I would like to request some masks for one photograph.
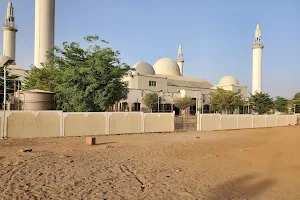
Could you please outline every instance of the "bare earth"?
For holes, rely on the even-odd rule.
[[[0,199],[123,199],[189,199],[236,200],[240,199],[269,200],[300,200],[300,126],[289,127],[215,132],[202,132],[155,134],[146,134],[97,137],[97,145],[93,146],[85,145],[85,137],[69,138],[19,139],[0,140]],[[32,148],[33,152],[17,152],[22,147]]]

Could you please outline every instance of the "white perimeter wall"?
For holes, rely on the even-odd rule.
[[[49,137],[72,136],[88,136],[99,135],[120,134],[133,133],[156,132],[170,132],[174,131],[174,123],[175,113],[153,113],[131,112],[105,112],[65,113],[61,111],[6,111],[4,134],[2,132],[3,110],[0,114],[1,121],[0,119],[1,137],[18,138]]]
[[[198,114],[197,118],[198,122],[197,129],[200,131],[222,130],[239,129],[255,128],[272,127],[282,126],[297,125],[297,115],[232,115],[210,114]]]

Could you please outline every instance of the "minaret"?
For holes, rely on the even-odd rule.
[[[15,60],[17,58],[15,57],[16,43],[16,34],[18,30],[17,29],[15,25],[14,10],[13,6],[11,1],[8,3],[7,12],[4,25],[2,26],[3,32],[3,55],[8,56]],[[14,65],[15,63],[15,61],[11,64]]]
[[[179,45],[178,52],[178,56],[177,63],[180,69],[181,76],[183,76],[183,64],[184,62],[182,50],[182,45]]]
[[[51,50],[54,45],[54,37],[55,15],[55,0],[35,0],[35,36],[34,57],[34,65],[39,68],[42,68],[41,63],[46,62],[47,60],[47,52]]]
[[[262,51],[264,47],[262,43],[262,39],[260,26],[261,25],[257,24],[255,32],[254,44],[252,48],[253,50],[253,62],[252,81],[252,93],[254,96],[255,92],[262,92]]]

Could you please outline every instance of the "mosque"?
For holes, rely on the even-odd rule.
[[[188,96],[192,98],[196,101],[196,105],[190,108],[189,111],[192,115],[198,110],[206,113],[210,112],[208,102],[209,104],[209,93],[219,88],[240,93],[245,99],[247,96],[247,87],[239,84],[239,82],[234,76],[225,76],[219,80],[218,85],[213,85],[207,80],[203,79],[191,78],[183,76],[184,66],[184,62],[182,50],[182,45],[180,45],[178,49],[178,57],[176,61],[168,57],[162,58],[155,62],[153,66],[146,62],[138,62],[131,67],[136,69],[123,79],[127,84],[129,88],[128,98],[118,104],[117,110],[124,111],[142,111],[146,109],[143,103],[143,97],[148,93],[154,91],[158,93],[161,99],[161,105],[154,111],[159,112],[179,112],[179,110],[174,107],[174,99],[179,97]]]
[[[196,106],[190,107],[189,112],[193,115],[197,110],[206,113],[210,112],[209,105],[209,93],[214,91],[219,88],[240,93],[245,100],[247,97],[248,91],[247,86],[240,85],[239,81],[234,76],[225,76],[219,80],[218,84],[214,85],[207,80],[203,79],[184,77],[184,60],[183,56],[182,45],[178,47],[178,56],[176,61],[171,58],[161,58],[152,65],[146,62],[138,62],[131,67],[135,69],[122,80],[127,83],[129,90],[128,98],[116,104],[113,109],[115,111],[143,111],[147,108],[143,103],[143,99],[148,92],[157,92],[162,101],[157,107],[156,112],[180,112],[174,106],[174,99],[178,97],[188,96],[196,100]],[[35,31],[34,66],[41,67],[41,63],[47,61],[47,52],[54,46],[55,10],[55,0],[35,0]],[[3,54],[16,60],[15,52],[16,46],[16,37],[17,29],[15,24],[14,9],[11,0],[7,8],[7,13],[5,19],[5,23],[2,28],[3,30]],[[264,47],[261,40],[261,34],[260,25],[256,26],[253,48],[252,93],[261,92],[262,78],[262,50]],[[23,67],[19,66],[15,62],[9,66],[10,73],[20,76],[20,80],[23,81],[26,71]]]

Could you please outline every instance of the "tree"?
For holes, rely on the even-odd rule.
[[[48,91],[55,91],[56,84],[57,84],[56,80],[58,71],[52,64],[46,63],[47,64],[43,64],[43,68],[38,68],[34,66],[31,66],[31,70],[27,72],[26,73],[24,83],[24,88],[27,89],[38,89]]]
[[[88,36],[84,38],[88,43],[92,43],[87,49],[83,49],[79,43],[73,42],[72,43],[64,42],[62,48],[54,47],[53,50],[48,53],[48,61],[42,64],[43,68],[41,69],[34,67],[32,69],[26,76],[25,81],[28,89],[41,89],[56,92],[55,97],[58,109],[69,112],[97,112],[105,111],[111,106],[123,99],[126,99],[129,91],[122,79],[132,69],[126,64],[121,62],[119,56],[120,55],[119,51],[115,51],[108,47],[102,48],[94,43],[99,40],[99,36]],[[100,40],[104,45],[108,44],[105,40]]]
[[[209,93],[210,97],[210,102],[209,102],[211,109],[212,110],[217,112],[220,113],[228,112],[229,110],[229,113],[234,113],[232,112],[245,104],[245,102],[244,102],[241,94],[236,92],[230,91],[225,90],[221,88],[217,88],[217,90],[213,92]]]
[[[7,101],[9,97],[8,95],[10,92],[10,94],[14,93],[14,88],[18,82],[18,76],[10,74],[9,70],[6,70],[6,91],[7,95],[6,97]],[[4,96],[4,71],[3,67],[0,67],[0,80],[1,78],[0,87],[0,92],[1,90],[0,99],[0,104],[3,104]]]
[[[294,98],[292,99],[300,99],[300,92],[298,92],[294,94]]]
[[[288,99],[278,96],[277,96],[275,100],[274,101],[274,107],[278,112],[287,113],[288,111]]]
[[[160,105],[161,101],[161,97],[159,97],[157,92],[149,92],[151,93],[146,93],[142,100],[144,105],[145,105],[152,110],[150,111],[152,112],[154,108],[158,107],[158,101]]]
[[[192,97],[185,96],[183,97],[175,98],[174,101],[175,108],[176,107],[181,110],[181,114],[185,109],[186,111],[186,108],[193,106],[196,104],[196,101],[191,98]]]
[[[275,107],[274,106],[273,100],[268,93],[264,93],[260,92],[260,93],[257,92],[253,95],[252,93],[249,99],[249,102],[252,107],[252,109],[256,112],[261,115],[266,113]]]
[[[299,92],[295,93],[295,94],[292,100],[293,107],[293,111],[296,113],[300,113],[300,92]]]

